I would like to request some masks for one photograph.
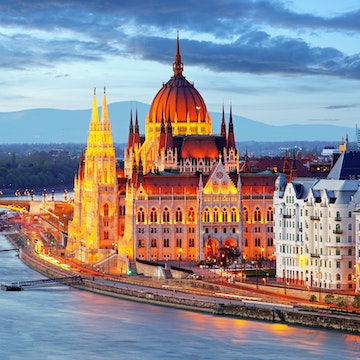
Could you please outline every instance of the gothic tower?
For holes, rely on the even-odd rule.
[[[79,167],[79,171],[74,182],[74,215],[73,220],[69,227],[69,236],[70,240],[68,246],[69,250],[75,252],[75,257],[79,260],[88,263],[96,263],[118,249],[118,223],[117,204],[118,200],[117,191],[116,166],[115,150],[113,144],[106,100],[106,93],[104,89],[101,117],[99,121],[96,97],[96,92],[94,91],[93,105],[86,150]]]

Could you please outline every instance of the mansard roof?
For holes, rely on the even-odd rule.
[[[360,179],[360,151],[344,151],[340,156],[331,170],[327,177],[329,179],[341,180],[352,179]]]

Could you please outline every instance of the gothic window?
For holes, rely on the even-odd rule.
[[[190,207],[188,211],[188,222],[194,222],[195,220],[195,212],[193,207]]]
[[[261,211],[259,207],[256,207],[254,211],[254,221],[258,221],[257,222],[261,221]]]
[[[194,248],[195,246],[195,239],[193,238],[189,238],[189,248]]]
[[[145,243],[144,239],[139,239],[138,242],[138,247],[140,248],[144,248],[145,247]]]
[[[169,239],[168,238],[164,238],[164,248],[169,248],[170,247],[169,244]]]
[[[236,222],[237,220],[237,210],[234,206],[231,210],[231,220],[232,222]]]
[[[103,209],[104,216],[109,216],[109,206],[106,202],[106,204],[104,204]]]
[[[165,223],[170,221],[170,213],[169,208],[165,207],[163,211],[163,222]]]
[[[273,211],[272,207],[269,207],[267,210],[267,221],[273,221]]]
[[[140,224],[141,223],[145,222],[145,213],[143,208],[141,208],[143,207],[139,208],[137,215],[137,220]]]
[[[104,240],[108,240],[109,238],[109,232],[108,231],[104,231]]]
[[[207,207],[204,211],[204,217],[203,221],[206,222],[210,222],[210,212],[208,208]]]
[[[155,207],[153,207],[152,209],[151,207],[150,216],[150,222],[157,222],[157,212]]]
[[[228,213],[227,208],[223,208],[222,211],[222,221],[224,222],[228,222]]]
[[[177,247],[181,248],[182,246],[182,239],[181,238],[177,238],[176,241],[176,247]]]
[[[176,222],[182,222],[182,211],[180,207],[176,208],[175,214],[175,218]]]
[[[244,221],[248,222],[249,220],[249,212],[248,208],[244,207]]]
[[[152,248],[157,247],[157,239],[153,239],[155,238],[151,239],[151,246]]]
[[[214,222],[219,222],[219,212],[217,208],[214,208],[213,213],[213,218]]]

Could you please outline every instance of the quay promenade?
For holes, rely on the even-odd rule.
[[[75,264],[64,263],[59,259],[48,257],[41,257],[33,252],[30,247],[24,246],[23,236],[19,244],[19,232],[12,231],[3,233],[15,246],[20,248],[19,254],[22,261],[40,273],[48,277],[61,277],[81,274],[84,279],[83,284],[74,284],[73,287],[105,295],[146,303],[220,315],[248,319],[253,319],[312,327],[360,333],[360,314],[355,312],[335,310],[322,306],[314,306],[304,299],[272,293],[269,285],[267,290],[252,288],[250,284],[232,284],[189,279],[175,280],[159,280],[138,276],[125,276],[102,274]]]

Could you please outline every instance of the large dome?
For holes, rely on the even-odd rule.
[[[183,75],[183,65],[181,61],[179,38],[177,38],[177,45],[175,59],[173,66],[174,74],[167,83],[163,84],[162,88],[157,93],[151,105],[147,121],[153,124],[157,123],[160,124],[164,118],[165,121],[171,120],[174,134],[200,134],[211,133],[211,119],[207,112],[206,105],[202,97],[193,84],[188,81]]]

